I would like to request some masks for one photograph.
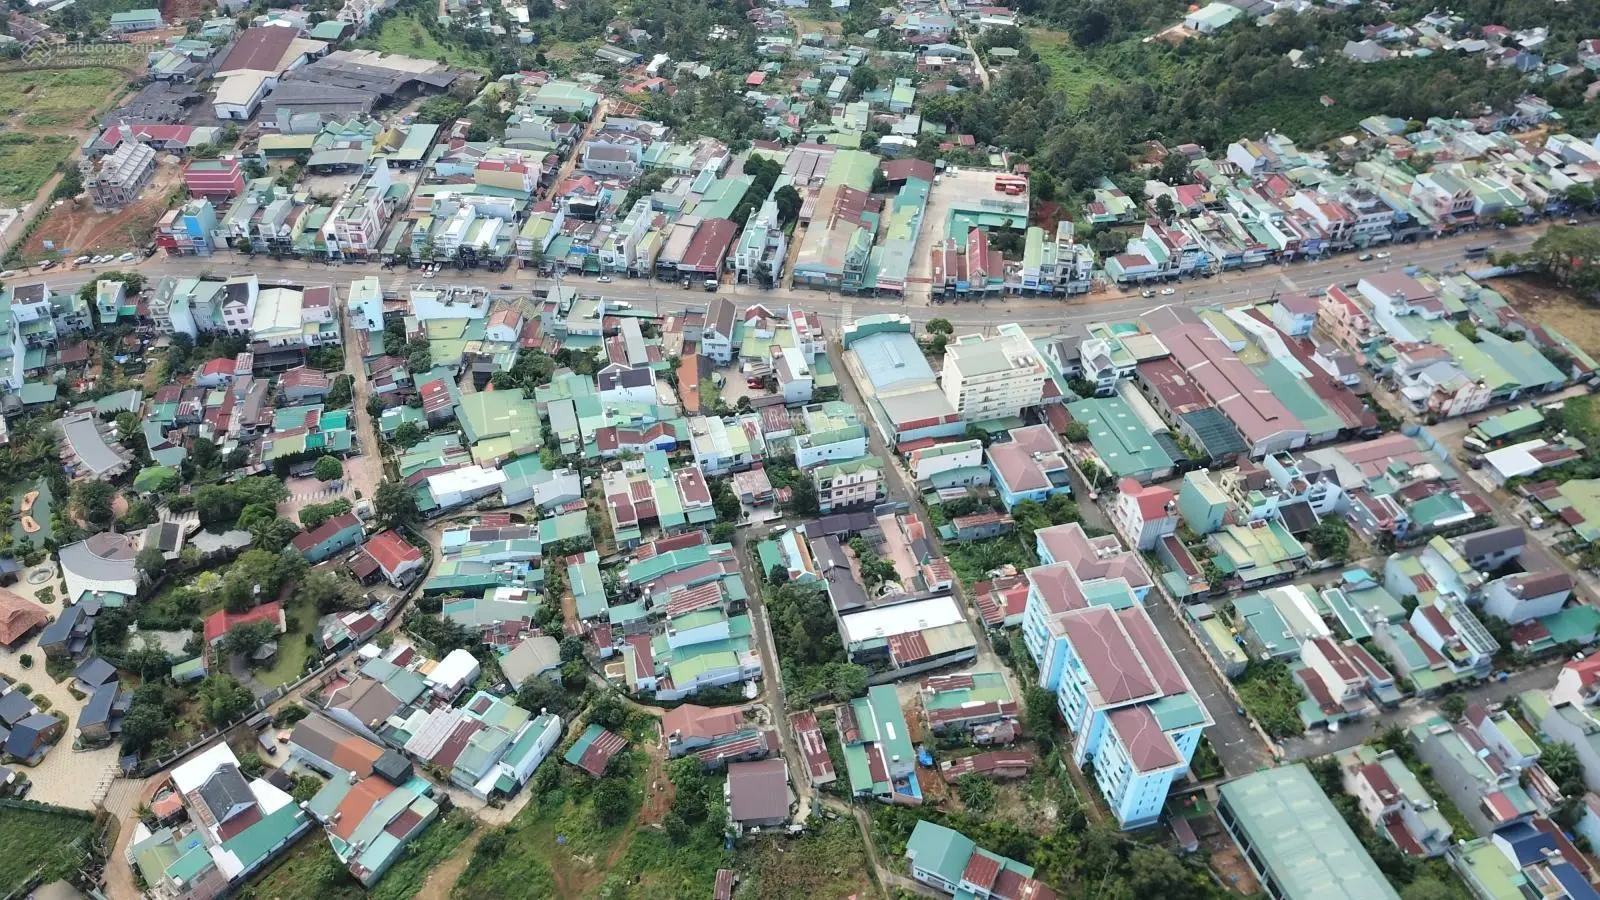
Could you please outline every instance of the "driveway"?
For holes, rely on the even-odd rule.
[[[1293,760],[1308,759],[1341,751],[1365,742],[1391,726],[1411,727],[1437,714],[1437,704],[1413,698],[1403,702],[1398,709],[1342,726],[1338,732],[1319,731],[1283,741],[1282,746],[1286,757]],[[1504,682],[1489,682],[1461,692],[1469,703],[1495,704],[1504,702],[1527,690],[1547,690],[1555,685],[1563,660],[1557,659],[1538,667],[1514,673]]]

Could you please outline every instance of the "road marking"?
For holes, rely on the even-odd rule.
[[[1299,293],[1300,289],[1297,283],[1289,277],[1285,272],[1279,275],[1278,280],[1291,291]]]

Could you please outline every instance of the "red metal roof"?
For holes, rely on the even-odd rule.
[[[422,552],[407,542],[391,529],[373,536],[366,544],[364,548],[391,578],[404,565],[408,563],[421,562]]]
[[[993,884],[1000,870],[1000,865],[999,861],[980,852],[973,852],[961,877],[961,881],[987,891]]]
[[[814,781],[831,779],[835,777],[835,771],[819,726],[814,713],[804,712],[791,716],[791,723],[795,734],[796,742],[805,761],[810,778]]]
[[[223,610],[213,614],[206,619],[204,625],[204,639],[209,643],[221,638],[230,630],[238,625],[262,622],[280,623],[282,608],[277,601],[265,603],[245,612],[235,613]]]

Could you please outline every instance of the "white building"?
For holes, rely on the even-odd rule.
[[[1131,478],[1123,478],[1119,485],[1119,492],[1109,511],[1113,525],[1127,542],[1139,550],[1152,550],[1162,537],[1176,532],[1178,521],[1177,496],[1169,489],[1156,485],[1146,486]]]
[[[1000,325],[996,336],[964,335],[947,345],[942,372],[942,389],[948,401],[963,418],[970,422],[1018,416],[1024,409],[1039,405],[1047,370],[1030,340],[1017,324]]]

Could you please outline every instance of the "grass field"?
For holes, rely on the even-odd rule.
[[[407,16],[396,15],[387,19],[378,33],[359,42],[359,46],[375,49],[385,53],[395,53],[425,59],[442,59],[450,65],[487,71],[488,63],[481,55],[461,46],[440,45],[421,22]]]
[[[848,820],[826,821],[814,816],[808,827],[809,833],[799,839],[772,836],[746,841],[739,846],[736,866],[744,879],[740,896],[763,897],[797,897],[809,900],[839,900],[852,896],[872,896],[875,892],[861,836],[854,822]]]
[[[31,202],[39,190],[54,173],[57,162],[69,156],[76,142],[72,138],[14,133],[0,135],[0,203],[20,204]]]
[[[1038,54],[1040,61],[1049,67],[1051,72],[1050,84],[1052,89],[1064,97],[1070,105],[1080,105],[1096,82],[1112,82],[1113,76],[1088,59],[1074,46],[1066,33],[1047,29],[1033,28],[1027,30],[1030,46]]]
[[[104,103],[113,90],[122,90],[126,85],[126,76],[116,70],[100,68],[49,70],[0,74],[0,118],[18,117],[11,124],[35,128],[79,126]]]
[[[74,847],[85,846],[93,828],[92,820],[43,810],[8,808],[0,809],[0,846],[6,850],[0,854],[0,896],[12,895],[28,883],[38,871],[38,882],[45,883],[70,875],[84,859]]]

